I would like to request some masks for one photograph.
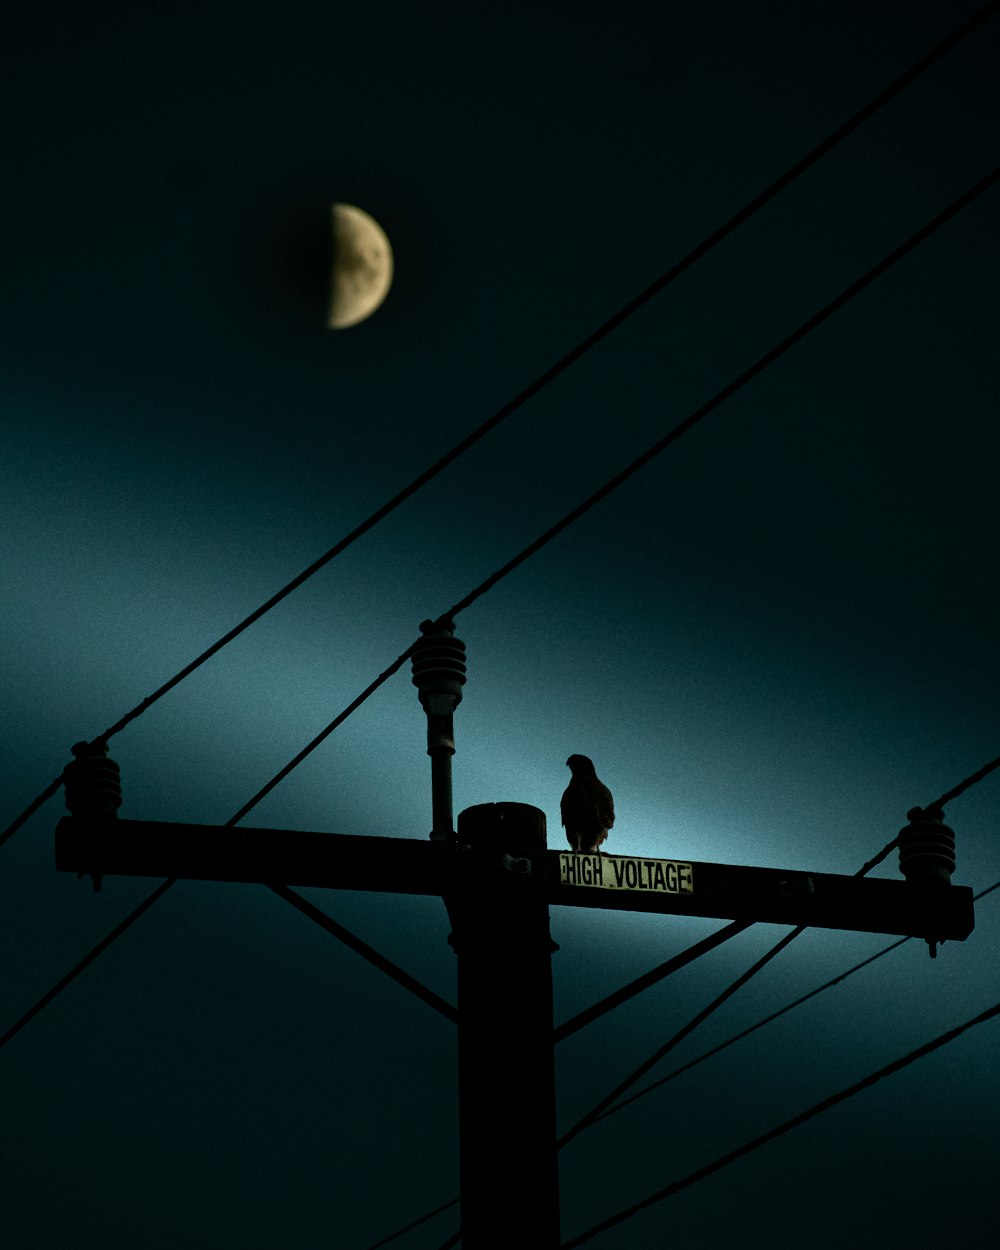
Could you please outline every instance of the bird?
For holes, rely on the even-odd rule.
[[[615,819],[613,793],[598,779],[592,759],[579,754],[572,754],[566,762],[573,775],[560,801],[561,822],[565,828],[567,840],[575,852],[600,853],[599,848],[606,839]]]

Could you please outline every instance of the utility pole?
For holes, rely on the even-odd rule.
[[[446,898],[453,925],[451,940],[457,957],[459,1110],[463,1247],[506,1248],[525,1243],[540,1250],[556,1250],[560,1243],[553,1029],[552,949],[547,898],[532,886],[532,860],[523,853],[545,854],[546,819],[539,809],[518,802],[477,805],[460,813],[458,835],[461,847],[456,887]]]
[[[555,1101],[550,905],[594,907],[898,934],[926,939],[933,954],[938,941],[966,939],[974,926],[972,890],[949,884],[955,865],[953,836],[938,810],[913,809],[899,838],[902,881],[689,861],[547,850],[545,813],[524,803],[483,803],[463,811],[452,827],[451,761],[455,750],[453,716],[466,679],[465,648],[449,622],[425,622],[413,655],[413,680],[427,716],[432,783],[432,828],[429,841],[284,830],[208,826],[117,819],[121,793],[117,767],[101,744],[77,747],[64,775],[68,810],[55,831],[56,869],[91,876],[97,889],[104,875],[129,875],[421,894],[442,897],[448,910],[457,965],[460,1158],[463,1250],[509,1250],[520,1243],[537,1250],[557,1250],[560,1241]]]

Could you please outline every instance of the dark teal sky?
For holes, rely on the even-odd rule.
[[[32,5],[5,36],[1,509],[3,531],[3,795],[11,819],[68,761],[70,745],[119,717],[548,367],[975,10],[974,4],[562,4]],[[543,808],[554,848],[568,754],[589,753],[617,799],[610,851],[851,873],[898,831],[909,807],[931,800],[998,752],[997,231],[994,189],[460,618],[470,677],[457,717],[456,806],[511,799]],[[4,1099],[3,1219],[13,1247],[365,1247],[457,1192],[455,1044],[451,1027],[261,889],[182,884],[0,1054]],[[130,817],[222,823],[438,615],[995,165],[997,22],[994,18],[748,224],[375,530],[114,740]],[[771,1249],[956,1245],[993,1222],[998,1100],[994,1025],[988,1025],[593,1244]],[[916,942],[579,1139],[562,1158],[564,1234],[575,1234],[993,1004],[999,892],[981,903],[974,936],[930,961]],[[424,838],[431,819],[423,716],[408,676],[400,673],[248,818],[247,824]],[[1,850],[3,1030],[148,892],[149,883],[108,879],[101,895],[52,869],[53,800]],[[560,1122],[568,1125],[785,931],[762,925],[571,1040],[559,1055]],[[554,912],[559,1021],[715,928],[711,922]],[[339,335],[325,329],[320,240],[332,201],[356,202],[382,222],[395,248],[397,281],[376,317]],[[455,996],[446,917],[437,901],[315,892],[315,901],[445,996]],[[683,1046],[681,1063],[888,943],[877,936],[811,931]],[[958,840],[958,881],[981,890],[999,878],[997,782],[988,779],[948,809]],[[454,1228],[447,1215],[398,1246],[434,1250]]]

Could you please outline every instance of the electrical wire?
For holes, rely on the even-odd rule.
[[[355,711],[383,684],[402,667],[415,651],[418,643],[414,642],[384,670],[315,737],[246,802],[234,816],[230,823],[234,824],[243,818]]]
[[[398,983],[454,1022],[458,1013],[452,1006],[343,926],[294,891],[281,884],[273,883],[269,888],[278,896],[295,907]],[[82,973],[95,959],[115,941],[177,882],[178,877],[163,881],[129,914],[0,1037],[0,1050]],[[238,811],[223,827],[233,827],[242,816]]]
[[[840,984],[856,973],[913,939],[906,935],[793,1001],[676,1069],[630,1096],[621,1100],[595,1118],[595,1122],[613,1115],[709,1059],[830,988]],[[1000,887],[1000,881],[974,895],[974,901],[978,901]]]
[[[468,607],[574,522],[609,495],[673,443],[782,356],[974,200],[993,186],[1000,176],[999,165],[865,273],[731,382],[618,473],[451,608],[441,619],[450,619]]]
[[[460,1200],[457,1196],[404,1227],[398,1229],[388,1236],[370,1245],[366,1250],[377,1250],[418,1227],[432,1218],[458,1204]]]
[[[665,436],[437,619],[447,621],[465,609],[622,483],[826,319],[997,181],[1000,171],[997,167],[812,317]],[[560,1139],[560,1147],[607,1112],[609,1104],[758,971],[804,929],[804,925],[791,932],[699,1016],[670,1040],[662,1050]],[[398,670],[414,652],[413,643],[226,823],[234,824],[243,817]],[[1,1048],[175,883],[173,879],[164,882],[0,1038]],[[1000,766],[1000,756],[945,793],[932,806],[942,807]],[[61,777],[26,810],[29,815],[59,788]],[[895,839],[857,874],[862,875],[887,855],[896,844]],[[27,818],[25,814],[0,837],[0,845]]]
[[[720,404],[756,376],[882,274],[993,185],[1000,177],[998,166],[848,287],[687,418],[507,563],[489,577],[439,618],[439,622],[447,621],[469,606],[537,551],[625,481]],[[411,645],[244,805],[227,824],[234,824],[243,817],[402,666],[413,652],[415,644]],[[965,780],[954,792],[961,792],[993,769],[996,761]],[[64,979],[67,985],[96,956],[93,952]],[[31,1010],[33,1015],[63,987],[62,983]],[[135,914],[123,923],[126,928],[139,913]],[[164,892],[174,883],[170,880],[162,886]],[[59,788],[54,782],[51,792]],[[151,896],[146,905],[156,900]]]
[[[756,376],[998,180],[1000,168],[996,168],[808,320],[670,432],[457,603],[438,620],[451,620],[615,489],[689,429]],[[0,1047],[10,1039],[173,885],[173,879],[164,882],[0,1039]],[[378,678],[241,809],[229,824],[246,814],[403,664],[413,651],[412,644]],[[940,798],[935,805],[942,806],[1000,766],[1000,756]],[[183,677],[179,676],[100,736],[104,740],[116,733]],[[801,927],[781,940],[777,946],[724,994],[727,998],[801,931]],[[561,1140],[562,1146],[606,1108],[600,1104]],[[59,788],[60,777],[26,810],[29,815]],[[1,845],[28,816],[23,814],[0,838]],[[648,1068],[644,1067],[611,1097],[610,1101]],[[669,1049],[690,1031],[688,1027],[667,1045]],[[306,578],[302,575],[284,591],[289,593]],[[264,614],[260,611],[248,619],[244,628]],[[998,6],[991,3],[981,13],[988,15]],[[216,652],[210,648],[198,662]],[[270,606],[285,595],[279,592]],[[720,998],[711,1010],[726,999]]]
[[[798,926],[779,940],[772,948],[685,1025],[558,1139],[557,1149],[561,1149],[580,1133],[597,1121],[620,1097],[628,1089],[716,1011],[734,994],[747,983],[787,946],[805,931],[806,926]]]
[[[633,314],[700,260],[939,60],[998,11],[1000,0],[989,1],[811,150],[639,294],[413,480],[288,583],[107,729],[93,741],[106,742],[138,717],[376,525],[527,402]],[[56,777],[1,834],[1,846],[58,790],[62,781]]]
[[[997,757],[972,774],[950,790],[946,792],[925,810],[931,810],[935,808],[942,808],[953,799],[964,793],[995,770],[1000,767],[1000,757]]]
[[[736,1034],[661,1078],[626,1098],[622,1099],[600,1114],[593,1117],[593,1122],[608,1118],[743,1039],[826,990],[844,981],[854,974],[912,939],[907,936],[898,940],[816,988]]]
[[[653,1205],[722,1169],[778,1137],[843,1102],[887,1076],[891,1075],[956,1039],[970,1029],[1000,1015],[1000,1001],[980,1014],[941,1035],[846,1088],[705,1166],[672,1183],[641,1201],[609,1217],[582,1234],[562,1243],[561,1250],[572,1250]]]
[[[791,333],[634,460],[435,620],[436,625],[449,623],[537,552],[620,486],[734,394],[741,389],[973,201],[993,186],[1000,177],[999,165],[959,197]],[[412,654],[415,644],[411,644],[346,708],[290,761],[243,809],[244,815],[327,738],[329,734],[402,666]]]
[[[696,943],[554,1028],[553,1033],[553,1042],[558,1043],[574,1033],[691,962],[741,933],[751,926],[752,921],[734,921]]]
[[[983,8],[734,217],[551,368],[262,605],[97,738],[106,742],[274,607],[489,432],[731,232],[930,65],[996,11],[1000,0],[995,0]],[[755,376],[979,194],[992,185],[1000,171],[994,171],[760,361],[659,442],[458,603],[442,619],[451,619],[603,498],[731,394]],[[729,1155],[590,1230],[563,1247],[569,1250],[683,1187],[710,1174],[761,1145],[948,1042],[975,1025],[1000,1014],[999,1003],[986,1012]],[[13,1037],[176,882],[173,878],[162,883],[7,1032],[0,1036],[0,1048]],[[412,645],[228,823],[235,824],[399,668],[413,652]],[[1,846],[61,787],[61,774],[0,834]],[[1000,756],[938,799],[933,806],[941,807],[1000,766]],[[750,972],[750,976],[801,932],[801,928],[788,935]],[[408,1231],[454,1204],[454,1199],[399,1232]],[[444,1243],[441,1250],[454,1245],[460,1238],[459,1232]],[[382,1246],[400,1234],[395,1234],[375,1244]],[[813,994],[843,979],[843,975]],[[901,944],[896,942],[881,955]]]
[[[630,1088],[756,975],[775,957],[806,930],[809,926],[799,925],[785,935],[767,952],[709,1003],[705,1008],[689,1021],[565,1133],[557,1142],[557,1149],[561,1149],[578,1134],[604,1115],[612,1105],[617,1103],[623,1093]],[[855,873],[854,877],[862,877],[886,858],[896,846],[898,839],[894,838]]]
[[[70,984],[102,953],[154,904],[174,883],[174,878],[163,882],[121,922],[85,956],[16,1022],[0,1036],[0,1049],[4,1046]]]
[[[593,1122],[609,1117],[679,1076],[697,1066],[804,1003],[847,979],[857,972],[913,939],[907,936],[898,940],[766,1017],[714,1047],[660,1079],[629,1097],[621,1100],[596,1117]],[[449,1203],[432,1211],[386,1238],[367,1248],[367,1250],[376,1250],[460,1201],[457,1197]],[[1000,888],[1000,880],[974,895],[974,900],[978,901]]]

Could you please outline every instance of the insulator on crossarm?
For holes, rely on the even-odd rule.
[[[949,884],[956,865],[955,850],[955,837],[953,831],[943,823],[944,815],[940,808],[923,809],[918,807],[907,812],[908,825],[898,834],[900,871],[908,881],[923,883],[936,882]]]
[[[462,688],[466,680],[465,643],[453,636],[454,626],[450,620],[438,621],[426,620],[420,626],[422,636],[415,645],[412,656],[412,679],[427,717],[427,754],[431,757],[432,817],[431,840],[449,842],[455,841],[452,800],[452,757],[455,753],[454,712],[462,697]]]
[[[426,710],[437,712],[454,709],[462,699],[462,688],[466,681],[465,643],[453,636],[454,626],[451,621],[439,622],[428,620],[421,623],[420,629],[423,635],[417,642],[412,658],[412,682],[417,687],[420,700]],[[443,706],[431,706],[432,701]]]
[[[74,760],[64,768],[63,779],[66,806],[74,819],[83,822],[101,822],[116,819],[122,800],[119,765],[107,756],[107,742],[100,738],[92,743],[80,742],[71,747]],[[96,866],[90,872],[95,892],[101,890],[101,872]],[[89,875],[81,871],[78,876]]]
[[[900,870],[908,882],[933,891],[949,884],[956,865],[954,832],[943,823],[944,817],[942,810],[936,807],[925,809],[917,807],[907,812],[909,824],[898,834],[899,862]],[[926,940],[931,958],[936,958],[939,939],[928,936]]]
[[[74,817],[86,819],[114,819],[122,802],[119,764],[107,756],[107,743],[99,739],[93,743],[79,742],[71,748],[75,759],[64,768],[63,777],[66,807]]]

